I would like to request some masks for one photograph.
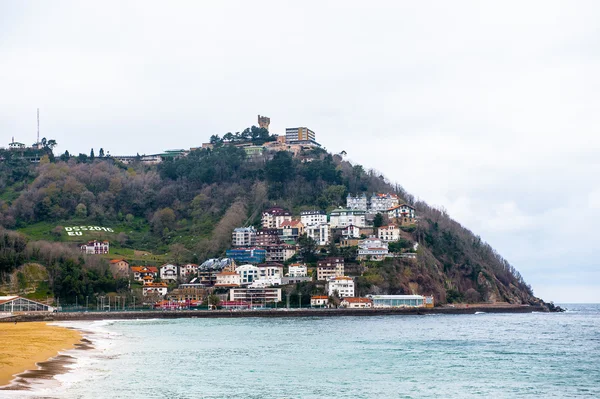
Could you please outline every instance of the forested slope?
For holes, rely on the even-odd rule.
[[[118,290],[122,282],[110,281],[104,263],[77,255],[73,244],[94,237],[110,239],[117,254],[134,254],[138,251],[149,251],[156,261],[200,262],[209,257],[221,256],[230,245],[232,228],[259,223],[262,209],[275,205],[290,209],[297,216],[301,210],[323,209],[328,211],[344,205],[348,193],[393,192],[415,207],[420,221],[415,228],[405,229],[403,239],[411,243],[419,243],[417,261],[395,259],[379,263],[369,262],[365,271],[357,280],[357,293],[412,293],[433,294],[438,302],[458,301],[505,301],[513,303],[537,303],[531,290],[514,268],[481,239],[439,210],[417,201],[400,187],[373,172],[319,149],[304,152],[295,157],[284,151],[247,160],[244,151],[236,146],[219,144],[212,150],[202,149],[191,152],[187,157],[168,161],[156,166],[137,164],[125,166],[108,159],[45,159],[37,166],[6,156],[0,167],[0,224],[4,229],[0,236],[0,273],[6,274],[24,262],[34,261],[42,263],[51,270],[54,291],[67,296],[98,291]],[[64,226],[87,224],[111,227],[115,233],[101,232],[89,237],[72,238],[64,235]],[[316,256],[342,255],[352,262],[352,249],[339,249],[331,245]],[[65,288],[64,279],[79,270]],[[45,252],[56,254],[49,259]]]

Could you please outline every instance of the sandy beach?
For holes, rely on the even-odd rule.
[[[15,374],[38,369],[36,365],[58,355],[59,351],[71,349],[81,342],[82,336],[78,331],[58,326],[51,326],[44,322],[31,322],[29,323],[0,323],[0,386],[6,385],[13,379]]]

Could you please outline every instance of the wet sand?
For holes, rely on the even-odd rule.
[[[51,326],[44,322],[32,322],[28,323],[0,323],[0,388],[13,380],[15,375],[21,373],[15,381],[17,386],[10,389],[25,389],[26,379],[33,378],[48,379],[57,374],[67,372],[66,365],[75,362],[71,356],[59,355],[59,351],[78,348],[85,349],[89,346],[89,341],[83,340],[80,332],[76,330],[58,326]]]

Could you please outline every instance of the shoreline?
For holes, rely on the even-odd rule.
[[[60,352],[76,349],[84,343],[84,337],[80,331],[67,327],[51,325],[45,322],[19,323],[15,324],[13,317],[11,323],[0,323],[0,340],[4,345],[0,358],[0,390],[28,390],[28,379],[50,379],[55,375],[68,371],[66,366],[74,362],[75,358]]]
[[[3,322],[10,323],[15,321],[22,322],[87,321],[118,319],[147,319],[210,318],[236,318],[257,317],[270,318],[293,317],[317,317],[372,316],[414,315],[443,314],[454,315],[482,313],[518,313],[549,312],[546,308],[539,306],[520,305],[510,306],[482,306],[458,307],[418,308],[391,308],[369,309],[280,309],[258,310],[181,310],[169,311],[157,310],[135,311],[87,312],[30,313],[15,315],[9,318],[0,320],[0,326]]]

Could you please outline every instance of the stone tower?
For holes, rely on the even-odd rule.
[[[258,124],[260,128],[264,128],[267,130],[269,130],[270,120],[270,118],[265,116],[258,115]]]

